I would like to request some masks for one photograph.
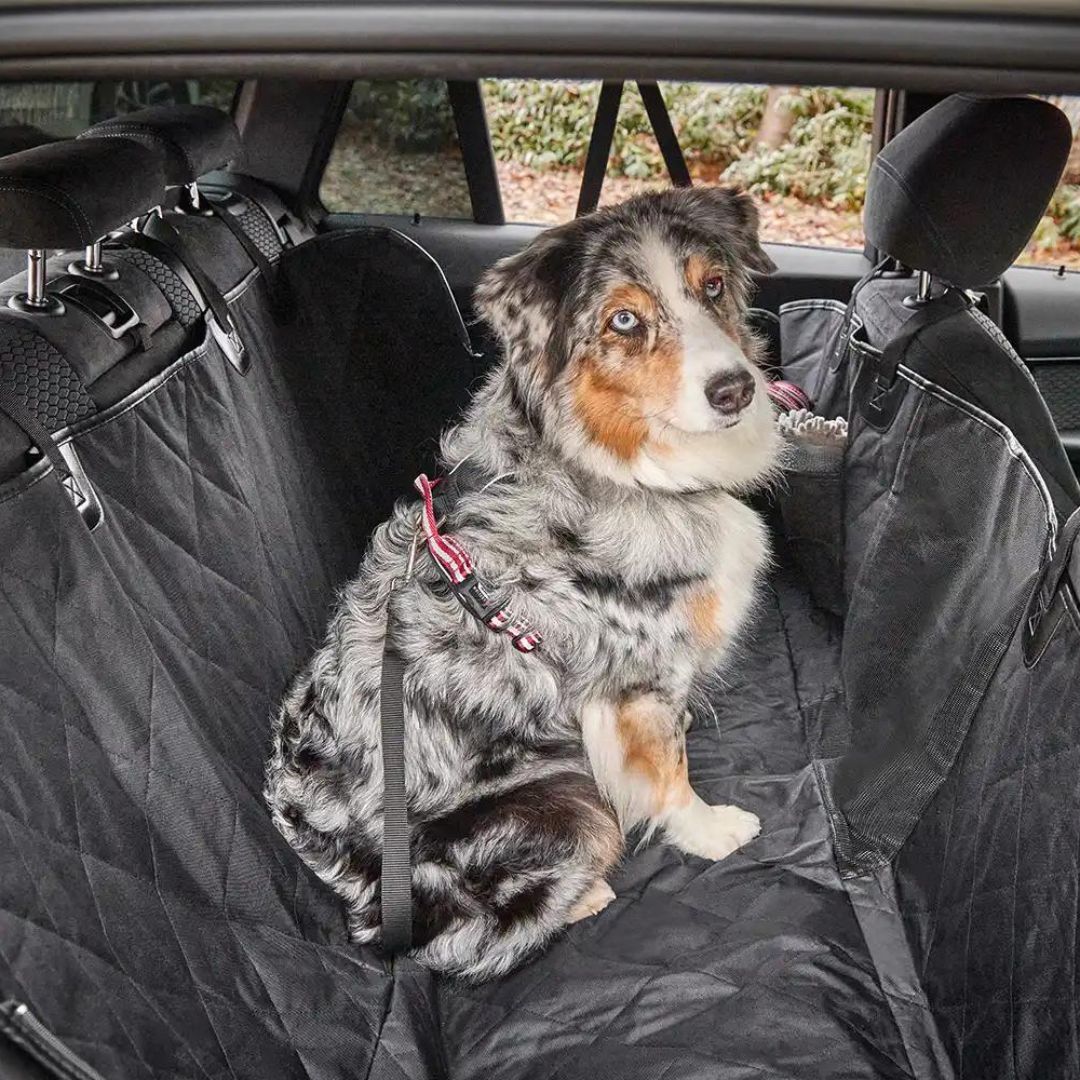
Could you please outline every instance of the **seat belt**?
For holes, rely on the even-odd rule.
[[[391,642],[393,593],[387,605],[387,628],[382,663],[380,694],[380,719],[383,767],[383,829],[381,863],[381,911],[382,949],[390,957],[409,951],[412,944],[411,852],[405,780],[405,721],[403,687],[405,662]]]

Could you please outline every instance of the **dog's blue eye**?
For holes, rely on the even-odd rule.
[[[707,298],[711,300],[717,300],[723,295],[724,289],[724,280],[722,276],[717,275],[707,279],[704,284],[704,292]]]
[[[628,310],[620,310],[613,315],[609,321],[609,325],[618,333],[627,333],[631,332],[639,326],[639,318],[632,312]]]

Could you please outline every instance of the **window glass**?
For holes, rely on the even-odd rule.
[[[1025,251],[1017,261],[1021,264],[1080,270],[1080,98],[1059,96],[1047,99],[1064,111],[1073,126],[1073,145],[1064,174],[1047,211]]]
[[[417,79],[397,81],[357,81],[354,86],[320,186],[320,197],[327,210],[338,211],[472,218],[472,209],[445,81]]]
[[[209,104],[226,110],[230,109],[237,84],[236,80],[219,79],[201,80],[109,80],[94,82],[41,82],[0,84],[0,127],[31,125],[54,137],[73,137],[98,121],[150,105],[193,103]]]
[[[863,246],[860,216],[871,149],[874,91],[787,86],[773,87],[736,84],[661,83],[661,91],[696,183],[736,183],[753,191],[762,207],[763,236],[772,241],[847,247]],[[554,223],[573,217],[600,87],[598,83],[526,80],[485,80],[483,91],[508,220]],[[601,204],[618,201],[636,192],[667,186],[667,173],[637,88],[629,82],[625,87]]]

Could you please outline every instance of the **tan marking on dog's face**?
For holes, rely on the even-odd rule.
[[[684,742],[680,724],[676,722],[669,708],[649,696],[630,699],[617,707],[616,732],[622,748],[624,768],[646,782],[650,789],[654,815],[659,816],[677,807],[685,805],[693,796],[689,785]]]
[[[648,426],[637,403],[612,376],[611,372],[589,358],[582,361],[574,380],[573,392],[575,405],[580,419],[589,437],[623,461],[633,460],[649,436]]]
[[[600,327],[596,344],[579,363],[573,382],[575,406],[588,435],[622,460],[630,461],[638,454],[650,435],[648,418],[671,405],[678,391],[682,364],[681,344],[669,329],[661,326],[658,305],[647,289],[633,283],[621,283],[611,288],[599,310]],[[611,327],[611,320],[621,311],[630,311],[640,322],[632,333],[620,333]]]
[[[657,316],[657,308],[655,300],[645,288],[633,283],[623,283],[613,287],[608,293],[600,310],[600,321],[605,327],[613,315],[619,310],[630,310],[647,325],[655,324]],[[614,331],[606,332],[618,337]]]
[[[701,254],[695,253],[687,257],[684,268],[684,279],[692,295],[704,297],[705,283],[711,278],[723,278],[723,269]]]
[[[707,647],[714,647],[722,642],[723,636],[719,623],[719,619],[721,607],[719,595],[715,589],[707,587],[692,591],[687,600],[687,609],[690,627],[694,638],[699,645]]]

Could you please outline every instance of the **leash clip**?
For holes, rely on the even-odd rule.
[[[505,597],[499,598],[494,588],[476,573],[470,555],[452,535],[440,533],[441,522],[436,512],[433,493],[439,480],[432,481],[423,473],[413,482],[422,499],[418,522],[423,531],[423,540],[436,566],[450,587],[452,593],[466,611],[493,632],[504,633],[511,637],[513,647],[522,654],[534,651],[543,639],[527,620],[517,617],[509,608]]]

